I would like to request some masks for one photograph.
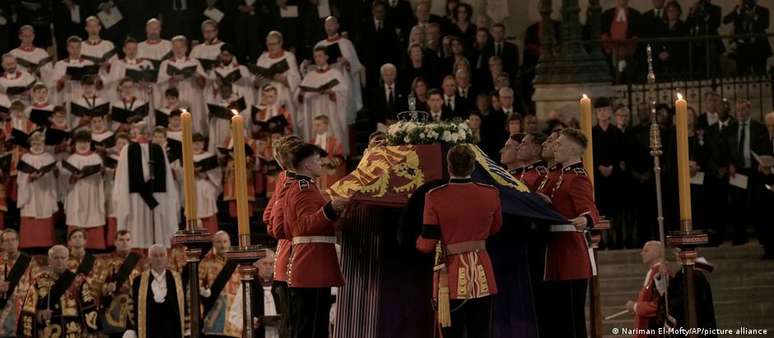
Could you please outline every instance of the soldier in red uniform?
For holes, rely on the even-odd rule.
[[[546,291],[551,298],[553,318],[551,318],[554,324],[548,327],[550,337],[586,337],[585,315],[584,311],[588,281],[592,275],[596,273],[596,267],[588,241],[588,230],[600,219],[593,198],[593,188],[581,161],[581,157],[587,145],[587,138],[578,129],[563,129],[554,145],[554,160],[563,168],[549,175],[548,184],[543,187],[543,193],[547,193],[553,208],[569,220],[569,224],[551,226],[546,248],[544,276]]]
[[[282,226],[285,236],[290,236],[292,243],[290,258],[287,267],[287,281],[290,293],[290,318],[293,338],[327,338],[329,317],[331,287],[344,285],[344,281],[339,265],[335,247],[336,220],[338,215],[347,204],[348,200],[336,199],[327,202],[315,183],[315,179],[323,173],[320,160],[321,148],[310,144],[301,144],[292,148],[290,165],[295,171],[295,175],[287,180],[285,193],[279,202],[283,215]]]
[[[450,149],[447,158],[450,179],[449,183],[433,189],[426,194],[423,216],[423,231],[416,244],[418,250],[425,253],[437,252],[436,261],[445,262],[444,268],[435,271],[434,297],[438,303],[440,313],[445,307],[442,302],[449,301],[447,309],[451,309],[451,326],[443,328],[443,337],[449,338],[464,337],[467,330],[467,337],[489,337],[491,296],[497,293],[494,271],[486,248],[486,240],[493,234],[499,231],[502,224],[501,204],[498,191],[495,187],[471,182],[470,176],[475,166],[475,156],[471,150],[465,146],[459,145]],[[466,204],[460,204],[459,200],[465,200]],[[446,326],[442,319],[441,326]]]
[[[530,133],[526,133],[517,149],[516,156],[517,160],[524,164],[522,167],[510,170],[511,174],[522,182],[532,191],[536,191],[542,180],[549,172],[546,162],[541,159],[542,145],[545,141],[546,137],[540,134]]]
[[[291,242],[289,241],[290,237],[284,234],[282,221],[283,219],[282,210],[280,202],[285,194],[287,179],[294,176],[292,169],[288,167],[290,157],[288,149],[294,146],[302,143],[298,136],[291,135],[282,138],[277,141],[273,147],[274,157],[280,167],[285,169],[278,174],[277,181],[274,192],[270,198],[263,213],[263,220],[267,227],[267,233],[278,240],[277,249],[277,255],[274,266],[274,274],[272,284],[272,288],[279,298],[278,311],[281,315],[282,321],[280,324],[285,331],[289,330],[288,313],[289,315],[289,298],[287,280],[287,263],[289,259]]]
[[[646,275],[645,280],[639,293],[636,301],[627,301],[625,308],[635,315],[634,328],[643,330],[659,328],[656,319],[659,305],[663,300],[663,296],[667,286],[667,281],[668,275],[664,263],[664,249],[660,241],[648,241],[643,247],[641,253],[642,261],[649,269]],[[633,338],[644,338],[649,336],[646,334],[635,334]]]

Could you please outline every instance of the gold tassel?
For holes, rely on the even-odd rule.
[[[438,274],[438,284],[437,307],[437,320],[441,327],[451,327],[450,291],[448,285],[448,274],[445,262],[445,254],[444,254],[441,242],[439,241],[436,246],[436,265],[435,269]]]

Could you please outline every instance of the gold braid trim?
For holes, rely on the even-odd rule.
[[[181,336],[184,335],[185,331],[184,310],[185,312],[183,290],[181,277],[179,273],[172,271],[170,271],[175,283],[177,299],[179,310],[180,321],[181,329]]]
[[[145,317],[147,309],[147,294],[149,282],[150,271],[144,271],[141,276],[140,286],[138,292],[138,306],[137,311],[138,321],[137,330],[138,338],[146,338],[146,319]]]

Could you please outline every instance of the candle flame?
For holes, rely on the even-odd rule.
[[[239,112],[235,109],[231,109],[231,111],[234,116],[238,116],[239,114]]]
[[[678,100],[683,100],[683,96],[682,94],[678,92],[677,95]]]
[[[583,93],[585,94],[582,94],[582,98],[584,99],[588,99],[590,98],[586,95],[588,94]]]

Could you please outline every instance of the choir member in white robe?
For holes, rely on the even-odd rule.
[[[57,162],[58,163],[68,158],[71,154],[71,148],[69,140],[65,139],[58,140],[58,143],[51,138],[47,137],[46,152],[52,154]],[[66,132],[70,130],[67,120],[67,113],[63,106],[55,106],[52,113],[51,122],[45,132],[47,134],[53,130],[57,130]],[[57,187],[57,199],[58,203],[63,204],[67,196],[67,192],[70,187],[67,181],[58,177],[56,181]]]
[[[195,46],[192,48],[189,56],[199,61],[207,74],[216,66],[221,51],[221,47],[225,42],[218,40],[218,23],[213,20],[207,18],[201,25],[201,29],[204,42]]]
[[[45,151],[44,137],[42,133],[35,133],[29,138],[30,152],[21,156],[17,179],[18,192],[17,205],[20,209],[21,220],[20,229],[21,248],[49,247],[54,245],[54,220],[53,215],[58,211],[57,198],[57,189],[55,173],[56,162],[53,156]]]
[[[364,68],[360,61],[353,43],[348,39],[339,35],[339,25],[337,17],[329,16],[324,23],[327,38],[318,42],[314,47],[328,47],[337,43],[342,55],[332,66],[339,69],[343,74],[347,74],[347,79],[349,80],[350,94],[347,109],[347,125],[354,124],[357,114],[363,107],[361,85],[361,78],[364,74]]]
[[[181,112],[180,110],[172,110],[169,116],[168,125],[166,134],[167,138],[167,154],[170,164],[171,170],[173,171],[175,183],[178,189],[178,196],[180,201],[183,201],[184,188],[183,183],[184,174],[182,166],[182,128],[180,116]],[[174,144],[178,144],[177,149],[174,148],[177,146],[171,146]]]
[[[0,97],[4,97],[10,102],[18,100],[21,100],[26,103],[30,103],[31,87],[37,82],[36,78],[23,69],[19,68],[16,57],[10,53],[2,55],[2,62],[1,62],[4,73],[0,78]]]
[[[66,223],[70,229],[77,228],[84,230],[88,249],[106,249],[106,236],[105,226],[106,220],[104,190],[102,172],[103,161],[99,155],[91,150],[91,143],[92,135],[87,131],[78,131],[73,138],[75,145],[75,152],[68,158],[60,164],[61,180],[68,181],[69,187],[64,204]]]
[[[244,97],[239,94],[232,91],[231,85],[227,84],[222,84],[215,98],[207,103],[208,116],[209,122],[209,143],[208,150],[217,154],[217,148],[223,145],[227,139],[231,136],[231,125],[232,109],[239,111],[239,113],[247,123],[245,123],[245,128],[249,128],[250,121],[249,116],[249,106],[245,104],[244,109],[240,110],[238,106],[245,102]],[[227,113],[227,115],[222,114],[221,112]]]
[[[68,116],[68,121],[71,126],[80,126],[88,123],[89,117],[97,113],[106,114],[109,110],[109,103],[104,97],[97,95],[96,80],[96,76],[86,76],[80,82],[83,94],[69,103]]]
[[[130,37],[124,42],[123,51],[125,57],[111,62],[110,72],[106,79],[105,88],[109,88],[107,91],[109,100],[113,101],[118,99],[118,83],[122,78],[130,77],[136,82],[138,89],[136,93],[137,97],[144,101],[152,103],[150,109],[153,109],[153,92],[155,72],[153,63],[149,60],[138,58],[138,45],[137,41]]]
[[[253,105],[255,96],[254,83],[254,77],[247,67],[243,65],[239,65],[234,55],[233,46],[229,44],[222,44],[221,51],[218,57],[218,65],[208,74],[210,75],[206,92],[207,97],[213,97],[218,90],[220,85],[224,83],[231,84],[233,91],[242,95],[245,99],[248,106]]]
[[[155,73],[158,74],[161,62],[172,57],[172,44],[170,40],[161,39],[161,23],[158,19],[152,18],[146,24],[146,40],[139,43],[137,50],[137,58],[150,61],[153,65]],[[163,95],[164,91],[159,89],[158,86],[152,86],[153,104],[156,108],[163,104]]]
[[[115,135],[115,146],[108,151],[104,161],[105,168],[104,179],[105,198],[104,205],[106,206],[107,220],[107,231],[106,242],[107,246],[112,246],[116,237],[117,232],[116,209],[116,201],[112,198],[113,194],[116,170],[120,157],[120,153],[123,148],[130,143],[130,136],[126,133],[119,133]]]
[[[203,90],[206,84],[206,75],[199,61],[186,55],[188,48],[188,40],[184,37],[178,36],[173,39],[173,55],[172,59],[166,60],[161,63],[157,82],[159,89],[163,92],[169,88],[177,88],[181,100],[189,109],[194,121],[193,127],[195,132],[201,132],[207,130],[207,114],[204,107]]]
[[[178,228],[178,220],[179,202],[176,188],[164,149],[157,145],[149,142],[147,124],[139,123],[133,127],[133,132],[136,136],[136,142],[129,145],[122,149],[116,171],[113,194],[113,198],[116,208],[117,230],[128,230],[136,236],[137,247],[147,248],[156,243],[169,247],[171,237]]]
[[[267,51],[261,54],[256,63],[257,67],[268,68],[284,60],[288,63],[288,70],[280,74],[276,74],[270,79],[259,76],[255,76],[256,88],[261,88],[268,84],[270,84],[277,89],[280,104],[284,106],[292,112],[295,112],[296,102],[292,97],[297,90],[301,77],[299,72],[296,58],[294,54],[283,49],[282,46],[283,41],[282,34],[274,30],[268,34],[266,39]],[[262,104],[259,100],[261,96],[260,89],[256,94],[256,104]]]
[[[281,133],[285,135],[292,134],[293,132],[294,119],[292,114],[284,107],[278,103],[278,93],[276,88],[270,85],[265,85],[261,91],[261,105],[251,107],[252,134],[256,135],[262,131],[266,131],[256,122],[266,122],[271,119],[280,115],[284,117],[287,122],[287,125]]]
[[[55,82],[49,85],[56,88],[55,103],[63,105],[74,100],[83,94],[80,84],[80,78],[76,79],[67,74],[68,68],[76,69],[79,68],[90,68],[94,66],[93,62],[82,58],[80,53],[81,49],[82,41],[79,37],[75,36],[68,38],[67,43],[68,57],[58,61],[54,66],[52,78]],[[94,69],[89,71],[90,74],[95,73]]]
[[[217,155],[212,152],[205,151],[206,137],[200,134],[194,134],[192,146],[193,158],[195,165],[197,212],[197,217],[201,222],[201,226],[207,229],[210,233],[214,233],[218,231],[217,213],[217,202],[218,196],[222,191],[222,171],[217,161]]]
[[[0,113],[5,113],[7,114],[9,112],[11,101],[5,96],[0,96]]]
[[[99,65],[104,73],[108,72],[113,62],[118,59],[117,55],[117,51],[112,41],[104,40],[100,37],[102,26],[98,18],[94,16],[86,17],[85,29],[88,35],[88,36],[82,45],[81,53],[82,57],[93,62],[95,64]],[[109,88],[105,87],[106,91]]]
[[[106,154],[107,150],[113,147],[115,142],[115,133],[108,128],[107,116],[103,115],[96,115],[91,118],[90,124],[91,130],[91,141],[93,149],[100,154]]]
[[[150,125],[150,116],[149,103],[141,99],[136,96],[136,88],[134,80],[130,78],[124,78],[118,82],[119,92],[119,99],[111,103],[111,111],[112,129],[124,131],[128,129],[131,123],[142,121]],[[132,112],[127,116],[119,118],[117,117],[125,112]],[[121,119],[126,118],[126,120]]]
[[[53,59],[46,50],[34,46],[35,33],[33,27],[29,25],[25,25],[20,28],[18,37],[21,42],[20,46],[10,51],[12,55],[16,56],[20,68],[35,76],[39,80],[48,83],[51,79],[53,68]]]
[[[297,96],[301,105],[299,111],[296,115],[296,124],[303,139],[310,140],[314,138],[313,123],[313,118],[318,115],[328,116],[332,133],[342,144],[345,158],[349,152],[348,146],[349,141],[348,126],[346,116],[347,103],[349,98],[349,89],[348,82],[341,72],[327,64],[327,53],[325,48],[319,47],[314,50],[315,70],[308,73],[300,84]],[[335,83],[330,89],[326,87]]]
[[[174,88],[168,88],[164,93],[164,102],[162,106],[156,108],[152,117],[154,126],[169,127],[169,121],[173,112],[177,112],[179,118],[180,110],[186,107],[181,106],[182,102],[180,102],[178,89]]]

